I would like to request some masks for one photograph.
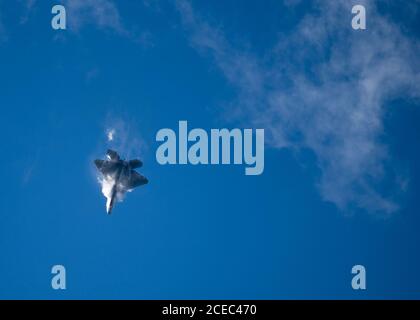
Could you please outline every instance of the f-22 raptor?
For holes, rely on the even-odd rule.
[[[94,161],[97,168],[103,176],[110,189],[109,194],[104,194],[107,198],[106,208],[107,214],[111,214],[114,204],[118,194],[123,194],[127,191],[130,191],[137,187],[148,183],[148,179],[135,171],[134,169],[139,168],[144,164],[141,161],[136,159],[127,161],[121,159],[117,152],[109,149],[106,154],[107,160],[101,160],[98,159]]]

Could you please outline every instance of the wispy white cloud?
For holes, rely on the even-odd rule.
[[[316,1],[317,11],[306,15],[291,33],[280,35],[277,45],[261,59],[256,55],[233,46],[220,30],[212,27],[195,13],[189,2],[181,0],[176,3],[182,20],[190,35],[192,45],[199,51],[210,52],[229,82],[237,88],[239,93],[238,107],[233,110],[235,118],[240,117],[256,126],[266,128],[269,145],[275,148],[309,149],[315,154],[321,173],[318,185],[322,198],[333,203],[342,210],[357,207],[372,212],[391,213],[399,209],[394,197],[398,188],[391,194],[384,195],[377,187],[388,179],[401,181],[400,174],[386,167],[389,156],[387,147],[381,140],[383,133],[383,113],[388,101],[394,97],[418,98],[420,93],[420,78],[419,43],[403,34],[397,26],[379,14],[371,1],[362,1],[368,8],[368,31],[355,31],[350,27],[352,1]]]
[[[110,0],[64,0],[63,3],[65,6],[68,19],[67,20],[70,30],[77,31],[86,26],[94,26],[100,29],[108,29],[120,34],[127,34],[127,31],[123,25],[121,19],[118,9],[114,2]]]
[[[85,77],[85,81],[88,85],[90,83],[100,75],[100,69],[96,67],[93,67],[86,72]]]
[[[37,0],[20,0],[23,6],[23,14],[21,15],[20,22],[22,24],[24,24],[28,22],[30,15],[32,11],[35,7],[37,2]]]
[[[104,136],[101,140],[100,147],[101,152],[107,149],[115,150],[123,159],[131,159],[135,158],[142,159],[147,148],[146,144],[140,133],[140,130],[137,123],[128,118],[109,113],[105,121],[104,127]],[[95,171],[95,175],[97,180],[101,186],[101,190],[103,194],[107,199],[107,211],[110,207],[114,187],[115,188],[117,201],[123,201],[126,193],[132,191],[121,184],[117,184],[115,175],[110,174],[106,175],[101,174]]]
[[[127,158],[142,157],[147,149],[147,146],[140,132],[139,125],[133,120],[126,117],[119,116],[109,113],[105,121],[104,136],[106,139],[106,148],[111,148],[118,152],[122,157]]]
[[[142,3],[145,8],[151,9],[157,12],[161,11],[161,5],[163,3],[159,0],[143,0]]]
[[[22,186],[24,186],[28,185],[33,177],[37,167],[38,166],[41,153],[41,149],[38,148],[28,159],[28,163],[23,166],[22,177]]]
[[[66,6],[68,30],[78,33],[85,27],[96,27],[98,30],[111,31],[132,41],[140,45],[144,48],[148,48],[153,47],[153,34],[148,30],[137,30],[137,28],[127,27],[124,23],[117,5],[117,2],[112,0],[64,0],[63,3]]]

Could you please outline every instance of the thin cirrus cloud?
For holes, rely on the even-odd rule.
[[[21,3],[23,7],[23,14],[21,15],[20,22],[22,24],[26,24],[28,21],[30,17],[31,11],[33,10],[37,3],[37,0],[21,0]]]
[[[129,120],[129,117],[109,113],[106,118],[104,123],[105,129],[106,144],[100,148],[105,149],[109,148],[114,149],[119,152],[122,157],[127,158],[139,157],[139,158],[143,157],[148,148],[141,134],[141,128],[137,121]]]
[[[237,88],[239,101],[230,113],[266,130],[269,146],[296,150],[309,149],[315,154],[321,173],[317,187],[323,200],[334,203],[340,210],[347,211],[357,208],[388,215],[399,209],[397,198],[404,188],[406,178],[398,172],[392,172],[389,167],[390,155],[386,145],[381,140],[384,134],[383,121],[384,111],[389,100],[395,98],[420,98],[420,80],[419,42],[403,34],[398,26],[379,14],[373,2],[363,1],[368,13],[368,30],[356,31],[350,27],[352,2],[346,1],[315,1],[316,10],[307,14],[289,34],[280,34],[276,43],[261,59],[255,54],[232,45],[220,29],[214,28],[199,16],[188,1],[178,0],[177,6],[182,22],[188,33],[192,46],[199,51],[209,53],[230,84]],[[393,181],[394,189],[385,195],[379,188],[385,181]],[[300,3],[288,1],[288,7]]]
[[[86,25],[93,25],[100,29],[109,29],[121,35],[128,35],[128,32],[122,23],[118,9],[113,1],[107,0],[65,0],[63,3],[66,9],[66,12],[68,17],[67,22],[69,25],[69,30],[78,31]]]
[[[64,0],[63,4],[65,5],[67,16],[68,29],[73,32],[77,33],[86,27],[94,26],[99,30],[106,31],[110,31],[131,41],[142,46],[144,48],[149,48],[154,46],[154,38],[152,33],[148,30],[139,30],[128,27],[123,23],[121,16],[115,1],[109,0]]]
[[[123,25],[121,19],[118,9],[112,0],[63,0],[61,4],[66,8],[66,22],[70,31],[77,32],[86,26],[94,26],[99,29],[104,30],[111,30],[120,35],[130,36],[130,34]],[[22,12],[19,23],[23,25],[27,23],[32,13],[40,3],[38,0],[19,0],[22,10]],[[4,27],[0,22],[0,39],[4,28]]]

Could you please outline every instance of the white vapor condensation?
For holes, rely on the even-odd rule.
[[[103,195],[104,195],[107,200],[107,211],[112,197],[112,191],[115,184],[117,189],[116,197],[116,200],[120,202],[124,201],[124,197],[127,192],[131,192],[133,190],[124,188],[121,184],[116,185],[116,181],[116,177],[111,175],[101,175],[101,174],[97,176],[98,180],[98,181],[101,186],[101,190]]]
[[[312,150],[321,173],[317,186],[323,200],[333,203],[341,210],[346,211],[356,208],[387,215],[398,210],[398,198],[403,191],[397,182],[406,178],[391,168],[389,151],[384,140],[384,114],[389,102],[399,98],[410,100],[420,98],[420,47],[418,39],[409,37],[387,16],[381,14],[373,1],[366,0],[354,1],[341,0],[329,1],[318,0],[312,1],[314,11],[308,12],[293,29],[279,35],[274,45],[261,56],[249,50],[242,50],[233,46],[219,28],[214,28],[198,16],[189,1],[177,0],[177,7],[183,23],[189,34],[191,44],[196,50],[209,52],[229,83],[238,90],[238,108],[232,108],[229,112],[232,117],[266,130],[268,145],[276,149]],[[351,26],[351,9],[353,4],[364,4],[367,9],[367,30],[353,30]],[[387,194],[380,187],[384,181],[392,182]],[[300,1],[286,1],[290,6]]]
[[[111,149],[115,151],[124,159],[130,159],[136,157],[140,158],[141,152],[145,149],[145,145],[139,133],[135,130],[136,126],[128,121],[121,119],[123,118],[112,116],[108,116],[105,126],[106,144],[102,149]],[[98,171],[96,178],[101,187],[102,194],[104,195],[107,200],[107,208],[108,210],[112,196],[112,192],[115,185],[116,188],[116,201],[122,202],[127,192],[131,192],[133,189],[127,189],[122,185],[117,183],[117,177],[114,175],[103,175]]]
[[[109,142],[114,140],[114,136],[116,132],[115,133],[115,129],[111,128],[107,130],[107,137]]]

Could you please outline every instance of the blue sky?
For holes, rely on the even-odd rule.
[[[0,298],[96,299],[182,299],[211,298],[228,299],[419,298],[420,281],[418,193],[420,189],[419,112],[419,2],[369,1],[240,1],[119,1],[103,0],[35,1],[0,1],[0,135],[2,143],[0,200]],[[178,120],[187,120],[190,128],[264,128],[266,137],[264,174],[246,177],[242,166],[161,166],[155,161],[156,133],[160,128],[177,128]],[[130,193],[108,217],[92,160],[103,156],[107,147],[114,147],[126,157],[140,157],[145,165],[140,171],[151,183]],[[351,6],[362,2],[367,7],[367,31],[351,30]],[[59,2],[67,8],[67,30],[58,31],[51,29],[51,7]],[[367,291],[354,291],[351,287],[351,268],[358,263],[367,267]],[[67,290],[51,290],[51,266],[58,264],[66,266]],[[107,142],[106,131],[116,129],[115,142]]]

